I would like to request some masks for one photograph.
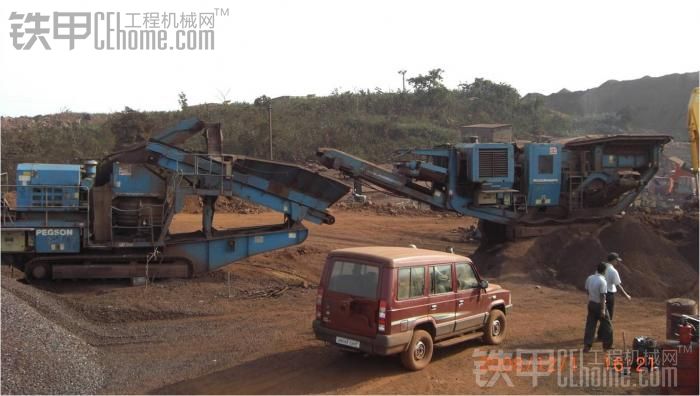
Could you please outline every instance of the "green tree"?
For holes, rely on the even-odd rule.
[[[261,107],[263,106],[266,107],[270,104],[271,100],[272,99],[263,94],[254,100],[253,104],[256,106]]]
[[[487,113],[494,118],[492,121],[505,121],[512,122],[516,110],[519,105],[520,100],[520,96],[517,90],[507,84],[501,83],[495,83],[489,80],[482,78],[476,78],[473,83],[463,83],[459,85],[462,96],[474,104],[473,110]]]
[[[417,93],[427,93],[432,92],[438,90],[443,90],[446,88],[442,82],[443,79],[442,74],[444,70],[440,68],[429,70],[427,75],[418,74],[418,76],[410,78],[407,81],[414,89]]]
[[[134,110],[127,106],[122,112],[116,113],[110,117],[107,123],[108,129],[115,138],[115,150],[119,150],[147,140],[152,132],[155,126],[153,121],[148,114]]]
[[[186,95],[183,91],[179,91],[181,92],[178,95],[178,102],[182,111],[185,111],[188,107],[188,100]]]

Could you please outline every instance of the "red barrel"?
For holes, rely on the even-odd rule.
[[[685,298],[674,298],[666,301],[666,312],[667,316],[666,333],[666,339],[670,340],[674,340],[678,339],[677,333],[678,331],[678,327],[681,323],[681,315],[698,315],[698,305],[694,300]]]
[[[699,352],[698,343],[694,342],[687,345],[681,345],[678,341],[672,340],[668,340],[660,347],[662,355],[666,351],[673,350],[677,350],[677,361],[675,365],[672,363],[661,358],[664,367],[671,367],[675,366],[677,369],[677,385],[665,383],[661,385],[660,392],[662,394],[684,395],[688,394],[693,395],[698,395],[700,390],[699,387],[700,383],[699,374]]]

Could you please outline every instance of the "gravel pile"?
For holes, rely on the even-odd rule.
[[[104,376],[96,349],[42,315],[38,311],[3,287],[1,296],[2,332],[1,356],[2,372],[1,390],[3,394],[93,394],[102,386]]]
[[[698,262],[689,263],[677,245],[662,235],[653,227],[634,216],[626,216],[611,223],[597,224],[574,224],[535,239],[524,239],[504,244],[494,255],[487,250],[476,252],[472,257],[482,272],[495,277],[525,277],[534,282],[556,287],[571,286],[582,289],[586,279],[595,264],[606,257],[609,252],[619,252],[624,261],[616,266],[627,291],[634,297],[648,297],[664,300],[672,297],[697,296],[698,276]],[[686,239],[698,240],[697,230]]]

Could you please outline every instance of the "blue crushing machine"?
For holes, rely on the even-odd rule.
[[[322,147],[317,153],[323,165],[392,193],[424,203],[437,210],[451,211],[479,219],[483,237],[491,242],[544,234],[557,225],[595,220],[619,214],[633,202],[657,171],[663,146],[672,139],[667,135],[596,135],[550,141],[545,143],[525,142],[496,142],[447,144],[426,149],[399,150],[396,154],[399,159],[391,171],[338,150]]]
[[[148,141],[108,156],[100,162],[88,161],[82,165],[18,163],[16,177],[16,205],[12,208],[3,198],[2,217],[2,261],[23,269],[28,279],[88,278],[187,277],[213,270],[253,255],[302,243],[309,234],[302,221],[333,225],[334,219],[327,209],[350,190],[346,185],[294,165],[223,154],[221,124],[203,122],[197,119],[189,119],[156,135]],[[216,199],[221,196],[238,197],[281,213],[284,221],[279,224],[223,230],[215,229],[212,224]],[[190,233],[170,233],[169,228],[175,214],[182,210],[186,196],[200,196],[203,203],[202,230]],[[197,134],[204,134],[208,153],[193,153],[178,146]]]

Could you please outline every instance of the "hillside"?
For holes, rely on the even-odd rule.
[[[268,105],[272,106],[272,119],[274,159],[298,163],[314,159],[317,147],[334,147],[373,161],[390,162],[392,152],[398,148],[429,146],[456,141],[460,126],[476,123],[511,123],[517,139],[535,139],[541,136],[569,136],[587,133],[671,132],[680,140],[686,140],[685,117],[690,87],[698,83],[696,72],[622,82],[610,81],[597,88],[579,92],[564,91],[548,96],[530,94],[523,97],[510,85],[479,78],[450,89],[442,83],[441,69],[433,69],[426,74],[407,79],[412,90],[385,93],[379,89],[341,92],[335,91],[328,96],[283,97],[271,99],[263,94],[252,103],[225,103],[188,105],[185,92],[172,100],[180,105],[180,110],[164,112],[142,112],[125,107],[123,111],[110,114],[63,113],[30,117],[2,117],[2,172],[8,172],[9,180],[13,179],[17,162],[74,163],[87,159],[99,159],[111,152],[148,138],[152,134],[188,117],[197,117],[205,121],[222,123],[224,135],[224,150],[228,153],[264,158],[269,156],[269,140]],[[203,148],[201,141],[188,144],[189,149]]]
[[[127,107],[123,111],[111,114],[64,113],[31,117],[2,117],[2,170],[12,175],[17,162],[42,162],[57,163],[74,162],[84,159],[99,159],[108,153],[145,139],[152,134],[185,118],[196,117],[209,122],[220,122],[223,127],[225,152],[263,158],[269,155],[269,134],[268,107],[272,107],[272,119],[274,159],[298,163],[314,159],[317,147],[334,147],[373,161],[385,162],[399,148],[429,146],[456,141],[459,126],[482,122],[499,122],[512,123],[519,138],[529,138],[539,134],[560,135],[568,130],[566,117],[542,107],[540,103],[522,103],[520,94],[511,86],[482,79],[450,89],[442,84],[442,69],[433,69],[426,74],[408,79],[411,91],[384,92],[379,89],[341,92],[336,91],[327,96],[282,97],[273,99],[263,95],[251,103],[188,104],[185,92],[173,100],[174,104],[179,102],[180,110],[165,112],[140,112]],[[197,141],[187,148],[198,149]]]
[[[582,91],[572,92],[564,89],[559,92],[547,96],[536,94],[527,95],[526,98],[539,97],[547,108],[564,113],[576,118],[578,124],[594,124],[601,121],[614,124],[625,130],[648,131],[668,133],[681,140],[687,140],[687,127],[686,120],[688,100],[692,88],[699,86],[698,71],[680,74],[672,74],[659,77],[646,76],[640,79],[624,81],[609,80],[598,87]]]

